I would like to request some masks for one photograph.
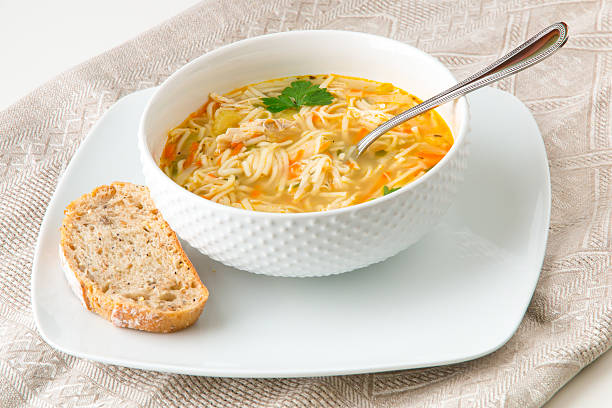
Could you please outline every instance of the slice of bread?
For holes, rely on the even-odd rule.
[[[61,229],[60,256],[66,277],[75,294],[79,297],[86,308],[111,321],[114,325],[153,332],[173,332],[192,325],[199,317],[208,298],[208,292],[182,248],[175,234],[156,209],[147,188],[128,183],[116,182],[110,185],[101,186],[77,199],[67,207]]]

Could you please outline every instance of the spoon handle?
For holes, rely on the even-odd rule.
[[[563,46],[568,39],[567,26],[564,22],[559,22],[546,28],[510,52],[487,67],[450,88],[398,115],[383,123],[363,138],[356,146],[356,158],[360,155],[379,137],[391,129],[408,120],[431,109],[485,86],[517,73],[542,61]]]

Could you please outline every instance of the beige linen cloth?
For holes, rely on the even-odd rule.
[[[611,346],[612,309],[611,236],[612,192],[611,101],[612,83],[612,3],[607,1],[537,0],[436,0],[414,1],[333,0],[239,1],[206,1],[129,42],[64,73],[0,113],[0,407],[99,406],[146,407],[192,406],[230,407],[403,407],[533,407],[542,405],[568,380]],[[292,379],[227,379],[165,374],[106,365],[76,358],[54,350],[39,337],[32,318],[29,283],[35,244],[44,212],[65,166],[93,124],[117,99],[134,91],[157,85],[183,64],[212,49],[250,36],[295,29],[339,29],[364,31],[394,38],[434,54],[460,78],[486,65],[548,24],[562,20],[570,25],[570,40],[564,48],[541,65],[498,83],[498,87],[519,96],[535,116],[546,143],[552,178],[552,217],[548,246],[541,277],[525,318],[513,338],[497,352],[480,359],[450,366],[364,375]]]

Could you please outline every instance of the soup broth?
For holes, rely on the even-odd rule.
[[[438,113],[432,110],[410,120],[383,135],[357,160],[348,158],[347,153],[364,136],[383,122],[419,103],[420,99],[391,84],[337,75],[312,75],[277,79],[245,86],[223,95],[211,93],[205,104],[170,132],[160,160],[160,168],[178,184],[201,197],[222,204],[248,210],[275,212],[308,212],[329,210],[362,203],[391,193],[420,177],[440,161],[452,146],[453,138],[450,129]]]

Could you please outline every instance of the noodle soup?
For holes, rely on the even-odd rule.
[[[420,177],[440,161],[452,146],[453,138],[450,129],[438,113],[432,110],[410,120],[383,135],[357,160],[350,159],[346,153],[365,135],[383,122],[419,103],[419,99],[390,84],[336,75],[312,75],[277,79],[242,87],[224,95],[211,93],[205,104],[169,133],[160,161],[160,168],[178,184],[201,197],[222,204],[249,210],[273,212],[304,212],[323,211],[358,204],[393,192]]]

